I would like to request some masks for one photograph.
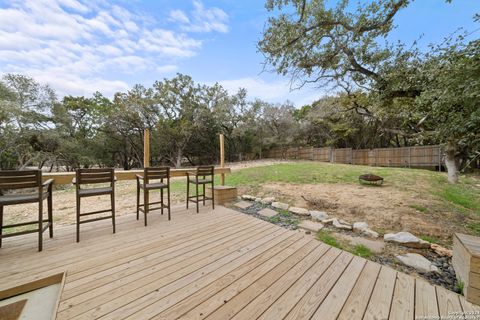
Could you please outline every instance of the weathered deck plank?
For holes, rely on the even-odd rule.
[[[298,231],[290,231],[220,206],[213,212],[205,206],[199,215],[179,207],[173,210],[171,222],[159,214],[152,214],[148,228],[134,218],[134,214],[118,218],[117,234],[111,234],[111,226],[108,222],[88,225],[82,231],[82,242],[75,243],[74,228],[70,226],[56,229],[54,239],[46,239],[44,252],[37,252],[35,237],[29,236],[6,239],[0,251],[0,293],[9,288],[61,272],[67,272],[58,308],[57,319],[285,319],[411,319],[422,316],[445,316],[453,312],[478,312],[480,307],[467,303],[463,297],[410,276],[330,247]]]

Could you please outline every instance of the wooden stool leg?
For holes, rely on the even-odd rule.
[[[137,220],[139,220],[139,215],[140,199],[140,184],[137,178],[137,200],[136,198],[137,202],[136,207]]]
[[[48,203],[47,202],[48,208],[48,219],[50,224],[49,227],[49,234],[50,238],[53,238],[53,204],[52,193],[50,189],[49,195],[47,199]]]
[[[43,200],[40,200],[39,202],[38,209],[38,213],[39,219],[38,224],[39,229],[38,240],[38,251],[42,251],[43,249]]]
[[[2,242],[3,226],[3,218],[4,206],[2,205],[0,205],[0,249],[2,246]]]
[[[205,184],[201,185],[203,186],[203,206],[205,206],[205,202],[206,198],[205,199],[206,193],[206,186]]]
[[[111,201],[112,217],[113,233],[116,233],[116,229],[115,216],[115,201],[114,192],[112,192],[111,195]]]
[[[161,214],[162,216],[164,212],[163,203],[164,205],[164,200],[163,189],[160,189],[161,193],[160,191],[161,195],[160,193],[161,199],[161,204],[160,202],[161,208]]]
[[[199,213],[199,192],[198,183],[196,183],[196,212]]]
[[[189,190],[190,182],[187,177],[187,191],[186,206],[187,210],[189,207]]]
[[[81,198],[78,196],[77,195],[76,212],[76,223],[77,221],[76,230],[76,242],[79,242],[80,240],[80,202]]]
[[[211,198],[212,204],[212,208],[214,211],[215,207],[215,198],[214,193],[215,195],[214,190],[214,183],[213,181],[214,177],[212,177],[212,181],[211,186],[212,194],[211,196],[212,200]]]
[[[168,185],[167,190],[168,210],[168,220],[172,219],[171,218],[171,214],[170,209],[171,205],[170,198],[170,185]]]
[[[144,188],[144,214],[145,226],[147,226],[147,215],[149,208],[149,192],[148,190]]]

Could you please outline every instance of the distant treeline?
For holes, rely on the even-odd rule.
[[[219,160],[218,133],[225,134],[226,161],[242,160],[242,155],[248,154],[259,159],[265,151],[277,147],[284,148],[290,145],[305,146],[331,146],[337,148],[348,147],[358,149],[407,146],[421,144],[436,144],[440,142],[430,136],[406,135],[391,127],[397,128],[401,116],[392,114],[389,118],[377,119],[349,107],[349,100],[342,94],[325,98],[296,110],[290,102],[274,104],[259,100],[248,101],[246,90],[240,89],[237,94],[231,95],[221,86],[217,84],[210,86],[197,84],[188,76],[180,74],[173,78],[155,82],[151,87],[137,85],[127,92],[119,92],[110,100],[97,91],[91,98],[67,96],[59,101],[53,89],[28,77],[21,75],[7,74],[0,83],[0,169],[16,169],[34,166],[52,171],[95,166],[110,166],[128,169],[141,167],[143,162],[143,131],[147,128],[151,130],[151,163],[176,166],[215,163]]]

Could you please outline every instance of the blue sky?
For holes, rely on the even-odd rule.
[[[240,87],[246,88],[251,98],[256,97],[272,102],[282,102],[288,99],[298,106],[308,103],[325,94],[323,90],[311,87],[290,91],[289,78],[262,71],[263,56],[256,51],[256,43],[260,39],[264,24],[270,14],[266,11],[262,0],[228,0],[128,1],[40,0],[6,1],[0,0],[0,73],[13,72],[26,74],[55,88],[59,95],[90,95],[97,90],[111,97],[114,92],[128,90],[135,82],[148,86],[158,79],[173,77],[178,72],[190,75],[196,82],[209,83],[219,82],[233,93]],[[461,27],[471,31],[480,27],[479,23],[472,22],[474,13],[480,12],[480,0],[454,0],[450,5],[443,0],[416,0],[407,8],[401,11],[395,19],[396,28],[389,37],[390,41],[400,40],[408,44],[422,36],[419,46],[426,47],[428,43],[439,43],[447,35]],[[471,35],[478,38],[480,31]]]

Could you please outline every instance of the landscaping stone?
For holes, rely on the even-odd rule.
[[[305,216],[309,216],[310,214],[308,210],[304,208],[294,207],[290,207],[289,210],[292,214],[293,213],[297,215]]]
[[[309,210],[310,215],[314,221],[321,221],[325,220],[329,218],[328,214],[326,212],[322,211],[311,210],[310,212]]]
[[[364,235],[370,237],[374,238],[378,238],[378,233],[370,229],[369,228],[367,223],[365,222],[357,222],[353,224],[353,231]]]
[[[352,230],[352,226],[341,220],[335,219],[334,219],[332,223],[335,228],[345,230]]]
[[[362,234],[369,237],[374,238],[378,238],[379,236],[379,234],[375,231],[368,228],[364,230],[360,233]]]
[[[272,202],[271,206],[278,209],[287,210],[289,209],[289,205],[285,203],[279,202]]]
[[[437,244],[433,244],[433,242],[430,246],[430,249],[440,256],[445,257],[452,257],[453,255],[453,251],[443,247]]]
[[[258,212],[259,215],[270,218],[278,214],[278,212],[274,210],[267,208],[265,208],[259,211]]]
[[[334,223],[332,222],[339,220],[336,218],[328,218],[320,221],[325,225],[330,225]]]
[[[437,272],[439,271],[437,267],[432,264],[433,263],[421,255],[416,253],[407,253],[403,255],[397,255],[395,256],[400,262],[421,272]]]
[[[303,220],[298,226],[298,227],[315,233],[322,229],[324,227],[322,223],[312,221],[308,220]]]
[[[256,197],[251,195],[245,195],[247,194],[243,195],[240,197],[244,200],[255,201]]]
[[[267,197],[262,199],[259,201],[263,204],[268,205],[272,204],[273,201],[274,203],[275,199],[274,197]]]
[[[365,222],[355,222],[353,225],[353,231],[360,232],[361,232],[369,227],[367,223]]]
[[[245,201],[241,201],[234,204],[234,205],[239,208],[244,209],[246,209],[253,205],[253,203],[251,202]]]
[[[376,254],[380,254],[384,251],[385,243],[381,240],[373,240],[367,239],[360,237],[356,237],[345,234],[338,234],[338,236],[347,241],[352,245],[363,245],[368,248],[374,253]]]
[[[408,232],[398,232],[400,233],[392,234],[385,234],[384,236],[384,240],[388,242],[393,242],[399,244],[403,246],[414,248],[430,248],[430,243],[416,237],[412,234]]]

